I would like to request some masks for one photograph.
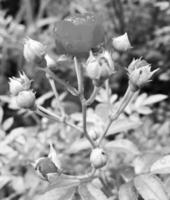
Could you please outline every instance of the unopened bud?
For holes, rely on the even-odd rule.
[[[125,51],[132,48],[132,47],[129,40],[127,33],[126,33],[122,35],[112,39],[112,44],[115,49],[119,51]]]
[[[25,58],[27,62],[33,62],[31,63],[41,64],[46,62],[45,57],[44,59],[45,53],[45,46],[41,43],[37,41],[30,38],[26,38],[25,41],[23,52]]]
[[[149,63],[145,60],[144,60],[141,58],[137,59],[133,59],[131,63],[129,64],[128,69],[129,74],[130,73],[134,71],[136,69],[143,67],[147,65],[149,65]]]
[[[100,66],[100,78],[103,80],[105,80],[111,76],[114,72],[114,65],[111,55],[108,51],[104,51],[100,56],[99,54],[99,58],[98,58]]]
[[[35,93],[31,90],[27,90],[29,91],[23,91],[19,92],[19,93],[16,97],[16,101],[17,105],[19,108],[28,109],[34,109],[35,105],[35,99],[36,101]]]
[[[25,75],[24,71],[23,73],[19,73],[20,77],[16,78],[17,77],[9,78],[9,89],[10,93],[14,96],[18,95],[18,93],[25,90],[29,90],[31,85],[31,80],[29,80],[29,78]]]
[[[145,84],[149,82],[154,73],[160,69],[157,69],[153,71],[151,71],[151,67],[146,61],[139,59],[136,60],[133,60],[131,64],[130,64],[128,68],[129,78],[129,82],[131,89],[135,91],[135,90],[139,89],[145,85]]]
[[[91,129],[90,129],[88,133],[90,134],[88,135],[92,138],[91,139],[95,141],[96,140],[99,138],[99,135],[96,130],[93,129],[95,128]]]
[[[58,155],[55,149],[54,148],[53,144],[51,142],[50,144],[50,151],[48,156],[55,165],[57,168],[61,169],[61,163]]]
[[[48,180],[48,174],[51,173],[58,173],[58,169],[55,165],[51,160],[50,158],[46,157],[41,157],[43,158],[39,158],[35,163],[34,167],[37,173],[41,179]]]
[[[105,166],[107,162],[107,156],[103,149],[99,148],[95,148],[97,149],[93,149],[90,156],[90,160],[92,165],[97,169],[97,168],[101,168]]]
[[[98,80],[100,77],[100,68],[99,63],[97,57],[96,59],[91,51],[90,54],[90,55],[87,61],[86,67],[85,68],[87,76],[93,80]]]

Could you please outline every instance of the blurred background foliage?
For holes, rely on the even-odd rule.
[[[94,12],[103,15],[103,24],[105,28],[107,44],[107,48],[110,48],[111,42],[111,38],[124,33],[127,32],[133,47],[134,48],[127,53],[121,53],[113,52],[118,72],[112,81],[112,89],[121,94],[122,94],[124,87],[119,87],[126,84],[124,69],[129,63],[133,57],[143,57],[155,68],[160,67],[159,75],[155,79],[152,85],[145,88],[146,91],[152,93],[161,92],[169,94],[168,86],[170,79],[170,72],[169,68],[170,64],[169,56],[170,48],[170,25],[169,18],[170,14],[169,3],[168,1],[148,0],[106,0],[102,1],[96,0],[61,0],[63,1],[55,0],[20,0],[16,1],[12,0],[1,0],[0,25],[0,84],[1,82],[0,94],[7,93],[8,89],[7,82],[9,77],[17,74],[19,70],[25,69],[32,78],[36,77],[35,86],[39,93],[41,94],[49,89],[47,82],[45,82],[43,76],[39,76],[37,77],[33,66],[30,66],[24,62],[22,53],[23,39],[25,36],[29,36],[42,42],[47,45],[49,52],[56,58],[55,48],[52,31],[55,22],[75,13]],[[73,80],[73,75],[68,67],[62,67],[64,66],[58,68],[58,72],[61,76],[66,76],[68,80]],[[39,88],[39,83],[41,84],[41,88]]]
[[[60,56],[55,54],[55,46],[52,32],[55,22],[75,13],[91,12],[100,13],[103,17],[103,25],[105,29],[106,37],[106,48],[111,49],[111,38],[123,34],[127,31],[133,48],[126,53],[112,52],[117,72],[110,81],[112,93],[118,95],[111,98],[117,98],[124,94],[127,84],[126,68],[133,58],[143,57],[152,65],[153,69],[160,68],[152,83],[141,89],[145,94],[138,97],[138,104],[125,114],[125,117],[132,114],[134,118],[139,117],[143,122],[142,126],[134,131],[134,125],[128,124],[129,128],[127,131],[122,130],[119,126],[115,134],[108,136],[109,140],[126,137],[132,139],[140,148],[161,149],[169,144],[170,128],[170,112],[169,97],[160,103],[160,96],[154,96],[149,100],[150,104],[144,103],[148,96],[160,93],[170,96],[170,90],[169,88],[170,80],[170,6],[169,1],[153,0],[44,0],[0,0],[0,93],[1,97],[0,104],[2,108],[0,110],[0,137],[3,143],[0,143],[0,168],[2,167],[1,174],[12,174],[12,176],[0,176],[0,198],[13,199],[31,199],[37,188],[42,186],[39,180],[31,169],[26,167],[27,161],[43,156],[48,154],[48,142],[54,140],[58,151],[61,155],[65,154],[63,161],[64,166],[73,166],[74,170],[69,173],[82,172],[89,166],[88,158],[89,150],[84,151],[84,143],[80,143],[74,150],[72,154],[65,150],[65,147],[71,145],[77,136],[75,132],[61,124],[52,123],[45,119],[41,119],[31,113],[16,112],[11,105],[12,100],[8,96],[8,78],[12,76],[17,76],[19,71],[24,70],[29,77],[34,80],[33,85],[39,102],[55,109],[55,101],[51,101],[52,95],[49,91],[50,87],[44,74],[36,71],[36,66],[26,63],[23,57],[23,48],[24,38],[28,36],[41,42],[47,46],[48,53],[56,60]],[[63,88],[57,85],[64,108],[68,114],[81,111],[77,100],[65,93]],[[58,76],[70,82],[75,86],[76,82],[73,66],[67,64],[65,65],[57,65],[56,69]],[[103,117],[103,101],[100,96],[100,103],[95,111]],[[92,120],[98,123],[93,110],[89,110]],[[91,92],[91,87],[86,79],[86,85],[87,93]],[[169,147],[164,148],[165,152],[170,152]],[[114,161],[117,166],[115,155],[113,154]],[[38,127],[39,123],[44,127]],[[116,177],[111,177],[111,181]],[[4,186],[6,190],[1,190]],[[79,114],[76,118],[80,118]],[[3,148],[3,144],[7,148]]]

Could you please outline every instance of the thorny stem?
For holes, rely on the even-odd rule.
[[[77,78],[78,86],[79,97],[81,102],[82,109],[82,113],[83,129],[84,135],[91,144],[94,149],[96,146],[95,142],[91,139],[87,131],[87,109],[86,100],[84,96],[84,89],[83,76],[83,72],[81,66],[78,64],[77,59],[78,58],[74,57],[74,61],[76,74]]]
[[[132,91],[130,87],[129,85],[124,96],[122,99],[122,100],[117,110],[111,115],[107,126],[106,127],[105,131],[104,132],[98,141],[98,146],[99,146],[106,135],[110,127],[113,122],[113,121],[117,120],[117,119],[124,110],[130,101],[136,93],[137,92]]]
[[[86,104],[87,106],[92,104],[94,101],[96,96],[100,89],[100,87],[94,86],[93,92],[92,93],[89,98],[88,100],[87,98]]]
[[[38,112],[36,113],[42,116],[50,119],[55,120],[59,122],[64,123],[64,124],[73,128],[79,131],[79,132],[83,132],[83,130],[77,126],[72,123],[68,121],[64,118],[62,118],[50,111],[43,107],[38,105],[37,108],[36,112]]]

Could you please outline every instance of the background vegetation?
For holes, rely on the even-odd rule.
[[[34,0],[0,0],[1,7],[0,14],[0,129],[0,199],[7,200],[23,200],[36,199],[36,195],[42,188],[46,186],[36,175],[29,162],[37,159],[38,157],[48,155],[49,141],[55,141],[55,146],[59,155],[62,159],[62,165],[71,174],[78,174],[89,168],[89,150],[85,143],[73,143],[78,136],[75,131],[61,124],[52,122],[31,113],[16,110],[12,99],[9,95],[8,86],[8,78],[12,76],[17,76],[19,71],[25,71],[28,76],[34,80],[33,85],[39,102],[43,105],[55,109],[56,103],[50,90],[50,86],[43,73],[37,72],[34,65],[26,63],[23,57],[23,39],[28,36],[39,41],[48,46],[48,52],[56,61],[58,58],[55,47],[54,38],[52,31],[55,22],[75,13],[91,12],[100,13],[103,17],[103,25],[105,29],[106,37],[106,47],[111,49],[111,38],[127,32],[129,36],[133,48],[125,53],[113,52],[113,56],[117,72],[110,81],[112,101],[113,106],[124,93],[128,82],[125,69],[133,58],[143,57],[152,65],[153,69],[161,68],[152,82],[142,89],[141,93],[127,109],[125,115],[138,120],[132,123],[127,120],[112,128],[107,139],[110,141],[120,138],[132,140],[137,145],[140,150],[145,150],[156,154],[155,157],[160,153],[170,153],[169,142],[170,144],[170,106],[169,101],[170,91],[169,89],[170,79],[170,8],[169,1],[149,0]],[[81,108],[78,101],[73,97],[65,92],[61,86],[57,85],[62,104],[67,114],[71,114],[76,123],[81,123],[79,113]],[[98,96],[92,108],[88,110],[89,114],[89,121],[97,124],[98,120],[97,116],[103,119],[107,118],[108,107],[104,104],[107,98],[106,92],[103,88]],[[111,168],[107,174],[110,184],[113,189],[114,198],[117,199],[116,187],[121,181],[120,177],[116,177],[117,166],[125,167],[121,153],[118,157],[114,152],[111,159],[114,170]],[[55,68],[58,76],[76,85],[76,80],[73,68],[68,62],[63,65],[59,65]],[[168,192],[170,190],[170,178],[162,176]],[[85,85],[88,96],[92,89],[88,79],[86,77]]]

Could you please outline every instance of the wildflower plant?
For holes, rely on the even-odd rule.
[[[66,59],[71,56],[77,80],[77,88],[71,85],[58,77],[54,72],[51,66],[55,66],[55,61],[48,55],[43,44],[30,38],[26,38],[23,51],[26,61],[34,63],[39,66],[38,70],[43,71],[48,79],[60,110],[58,113],[55,112],[40,105],[31,86],[31,82],[24,73],[20,73],[20,78],[10,78],[9,85],[11,95],[15,96],[18,107],[26,110],[30,110],[36,114],[48,119],[56,121],[56,123],[62,123],[81,134],[87,143],[86,148],[90,149],[89,161],[90,163],[90,172],[80,175],[68,174],[62,166],[54,144],[50,144],[50,151],[49,156],[41,157],[32,164],[39,177],[48,183],[49,187],[44,195],[38,195],[36,199],[52,200],[55,199],[74,199],[77,194],[82,199],[97,199],[102,200],[111,199],[115,199],[115,188],[109,188],[110,181],[107,176],[107,171],[111,170],[117,172],[112,166],[110,150],[119,150],[123,148],[131,153],[130,157],[126,157],[129,163],[134,162],[128,166],[133,166],[133,174],[128,178],[120,168],[121,181],[117,184],[117,194],[120,200],[136,200],[140,194],[144,200],[169,200],[162,184],[154,174],[160,172],[165,167],[160,159],[150,165],[147,171],[142,170],[137,163],[141,158],[141,153],[135,145],[130,140],[122,139],[115,140],[108,142],[106,138],[110,130],[113,132],[116,122],[120,123],[122,115],[138,94],[141,88],[150,81],[157,70],[151,71],[151,66],[143,59],[134,59],[127,68],[127,73],[129,81],[126,91],[121,100],[117,102],[116,106],[112,106],[115,97],[111,94],[111,90],[109,84],[109,80],[113,78],[116,72],[115,65],[112,55],[112,51],[116,50],[125,51],[132,48],[128,38],[127,33],[112,40],[113,50],[110,51],[104,48],[104,30],[99,16],[87,13],[82,15],[76,15],[56,23],[54,30],[54,36],[58,54],[65,55]],[[56,88],[56,83],[62,85],[66,91],[79,98],[81,105],[81,120],[78,116],[79,123],[77,123],[66,114],[60,101],[59,94]],[[88,124],[89,108],[95,100],[99,101],[103,101],[100,95],[103,90],[104,84],[108,95],[106,100],[110,107],[107,120],[102,122],[101,128],[98,118],[95,126],[89,127]],[[85,94],[84,79],[86,75],[92,80],[93,90],[90,96],[86,99]],[[95,117],[95,113],[91,113],[93,121]],[[99,51],[94,53],[94,48]],[[169,155],[164,159],[169,160]],[[127,128],[122,124],[123,129]]]

